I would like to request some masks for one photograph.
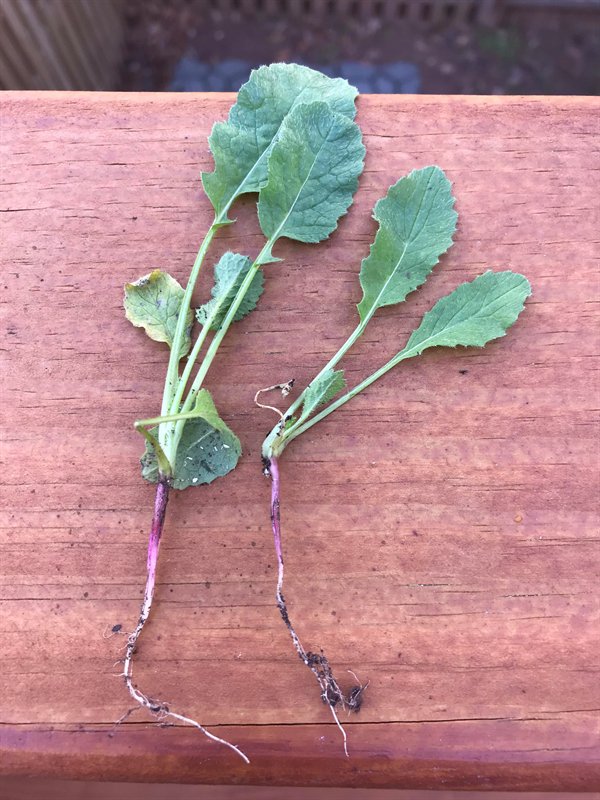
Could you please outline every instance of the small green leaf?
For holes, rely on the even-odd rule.
[[[472,281],[461,285],[451,293],[438,301],[430,311],[426,313],[420,325],[411,335],[402,353],[406,357],[420,354],[427,348],[438,346],[483,346],[489,341],[504,336],[505,332],[517,319],[523,309],[525,300],[531,293],[530,283],[524,276],[510,271],[498,272],[487,271]]]
[[[242,283],[246,277],[252,265],[251,260],[247,257],[227,251],[220,259],[214,269],[215,281],[211,293],[212,297],[209,301],[197,309],[196,315],[199,322],[203,325],[208,322],[211,329],[216,330],[220,327]],[[264,285],[264,276],[260,269],[255,275],[234,317],[235,321],[242,319],[254,309],[262,293]]]
[[[197,419],[186,420],[178,447],[173,468],[173,487],[179,489],[210,483],[217,478],[225,475],[235,468],[241,454],[241,445],[237,437],[219,416],[209,392],[205,389],[200,389],[193,409],[198,415]],[[153,447],[147,441],[145,452],[141,459],[142,475],[147,481],[156,482],[158,478],[158,465]],[[157,429],[153,428],[150,433],[156,434]]]
[[[319,377],[312,381],[307,388],[303,403],[302,411],[299,422],[301,422],[308,418],[318,407],[330,401],[339,392],[346,387],[346,383],[343,371],[329,369]]]
[[[185,291],[178,282],[167,273],[157,269],[133,283],[125,284],[124,304],[126,317],[135,326],[144,328],[149,337],[156,341],[165,342],[171,347],[174,338],[180,306]],[[191,344],[191,330],[193,323],[193,314],[190,309],[186,321],[186,330],[179,358],[183,356],[189,351]]]
[[[231,109],[227,122],[216,122],[209,138],[209,145],[214,157],[215,167],[213,173],[203,173],[202,178],[204,188],[218,216],[226,216],[229,207],[237,197],[245,193],[259,191],[267,180],[267,160],[273,144],[276,140],[282,123],[293,109],[300,104],[321,100],[327,102],[332,109],[352,119],[356,116],[355,99],[358,92],[343,79],[332,79],[310,68],[294,64],[272,64],[252,72],[248,82],[240,88],[236,103]]]
[[[441,169],[435,166],[413,171],[390,188],[385,198],[380,199],[375,206],[373,215],[380,225],[368,257],[363,260],[360,273],[360,281],[363,291],[363,298],[358,306],[361,321],[371,317],[377,308],[401,302],[411,292],[423,283],[441,256],[451,246],[457,220],[450,183]]]
[[[287,417],[284,421],[282,430],[287,430],[292,427],[294,426],[297,421],[297,417],[296,416]]]
[[[296,107],[286,119],[269,158],[267,184],[261,189],[258,206],[259,219],[264,235],[274,241],[281,237],[309,243],[319,242],[328,237],[337,226],[339,218],[346,213],[358,185],[358,178],[362,170],[365,151],[360,130],[354,121],[331,110],[326,103],[317,102]]]

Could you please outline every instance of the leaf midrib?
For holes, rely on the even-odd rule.
[[[401,255],[397,261],[395,266],[385,282],[382,288],[371,305],[363,321],[364,324],[379,307],[379,302],[387,289],[391,280],[396,274],[406,254],[409,244],[412,240],[412,235],[424,201],[425,195],[430,185],[433,172],[431,172],[428,178],[427,184],[423,193],[409,233],[406,239],[405,245]],[[440,192],[439,187],[436,196]]]
[[[301,105],[300,98],[307,90],[313,86],[314,81],[310,83],[307,83],[294,99],[282,119],[275,133],[258,158],[247,173],[244,178],[235,191],[230,200],[219,216],[226,216],[231,206],[237,197],[241,194],[240,190],[248,180],[258,165],[265,157],[267,152],[276,140],[283,125],[286,120],[295,108],[299,105]],[[257,127],[255,119],[254,129],[255,141],[258,147]]]
[[[286,215],[275,233],[270,238],[270,243],[274,243],[282,236],[281,231],[287,222],[312,174],[312,173],[324,147],[328,140],[335,121],[335,115],[337,113],[332,111],[332,117],[326,137],[321,144],[308,173]]]
[[[418,347],[422,347],[426,343],[460,326],[460,325],[473,320],[473,319],[485,317],[491,319],[492,315],[485,315],[485,309],[491,305],[491,303],[502,299],[512,292],[517,291],[520,287],[517,285],[511,287],[497,297],[483,305],[479,311],[468,319],[465,319],[453,324],[448,324],[441,330],[429,336],[417,344],[408,349],[403,350],[399,355],[403,355],[414,350]],[[458,308],[450,321],[454,319],[459,312],[465,308]]]

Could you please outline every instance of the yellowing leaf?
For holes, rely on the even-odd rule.
[[[178,316],[184,292],[180,284],[167,273],[157,269],[133,283],[125,284],[124,306],[127,319],[135,326],[144,328],[148,336],[156,341],[165,342],[171,347],[174,339]],[[191,344],[191,330],[193,322],[193,314],[191,309],[187,315],[185,334],[179,355],[179,359],[189,351]]]

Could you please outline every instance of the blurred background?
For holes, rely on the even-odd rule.
[[[364,93],[551,94],[600,94],[600,0],[257,0],[0,0],[0,88],[144,91],[236,91],[254,66],[275,61],[296,61],[348,78]]]

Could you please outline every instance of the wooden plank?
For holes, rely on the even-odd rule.
[[[171,800],[348,800],[348,788],[332,788],[241,786],[164,784],[153,784],[114,782],[66,781],[62,780],[6,778],[0,786],[0,800],[59,800],[122,800],[126,794],[132,800],[165,800],[166,795]],[[451,791],[369,789],[352,789],[351,800],[515,800],[515,793],[482,791],[457,792]],[[582,800],[582,793],[568,792],[552,793],[551,800]],[[526,800],[549,800],[548,792],[526,794]]]
[[[592,371],[597,350],[597,98],[361,97],[358,111],[369,154],[355,206],[330,241],[316,248],[283,243],[258,310],[232,331],[208,381],[220,410],[242,438],[246,456],[228,479],[175,497],[169,510],[154,617],[140,644],[135,676],[142,685],[248,750],[250,767],[188,728],[159,729],[133,716],[110,738],[111,725],[129,705],[114,663],[123,654],[123,636],[102,637],[116,622],[128,630],[138,614],[152,491],[138,476],[139,444],[131,420],[157,411],[166,352],[124,321],[120,286],[154,267],[166,268],[184,280],[211,212],[197,176],[211,165],[205,137],[232,102],[226,95],[7,93],[3,95],[2,300],[9,347],[5,352],[0,585],[2,612],[0,773],[111,780],[371,787],[589,791],[600,788],[600,703],[597,658],[600,621],[597,468]],[[306,381],[354,326],[358,266],[373,236],[372,204],[398,176],[425,163],[440,163],[454,183],[460,219],[455,246],[424,288],[402,308],[384,312],[346,364],[351,382],[395,350],[436,297],[488,267],[523,270],[535,290],[524,316],[506,338],[481,351],[433,352],[393,373],[291,447],[281,463],[288,604],[307,646],[323,646],[341,675],[349,667],[371,682],[362,712],[349,723],[349,761],[308,673],[294,656],[273,602],[274,584],[266,483],[260,472],[259,445],[272,420],[251,406],[255,389],[291,377]],[[250,198],[236,207],[237,224],[220,232],[214,255],[232,247],[257,252],[261,240]],[[211,281],[206,273],[198,296],[205,296]]]
[[[6,778],[0,786],[0,800],[54,800],[121,800],[126,796],[132,800],[165,800],[166,795],[171,800],[348,800],[348,790],[332,788],[325,790],[318,788],[230,786],[203,786],[102,782],[74,782],[57,780]],[[461,792],[385,790],[373,789],[352,789],[352,800],[514,800],[514,794],[501,792],[471,792],[467,795]],[[581,793],[552,793],[552,800],[581,800]],[[549,800],[547,793],[528,793],[525,800]]]

